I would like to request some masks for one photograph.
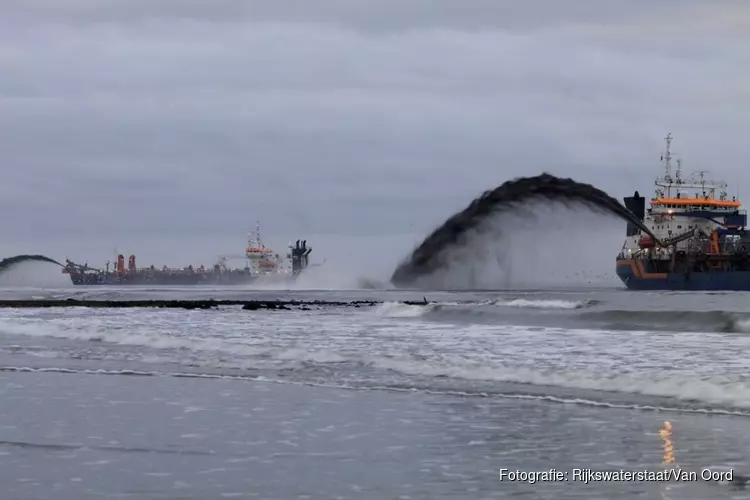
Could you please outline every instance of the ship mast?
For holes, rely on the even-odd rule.
[[[656,194],[657,198],[665,197],[670,198],[674,196],[680,197],[680,188],[691,187],[690,183],[686,184],[682,177],[682,161],[678,158],[676,161],[677,164],[674,177],[672,177],[672,167],[671,160],[673,159],[671,145],[673,138],[672,134],[668,133],[664,139],[666,144],[666,148],[664,152],[661,156],[661,160],[664,164],[664,175],[656,178],[655,185],[664,189],[657,189]],[[671,190],[673,186],[677,190],[674,194]]]
[[[672,134],[668,133],[666,137],[664,138],[666,143],[666,150],[663,156],[664,161],[665,165],[665,180],[671,183],[671,161],[672,157],[671,154],[671,150]]]
[[[672,160],[671,150],[672,134],[668,133],[664,139],[666,143],[666,149],[662,156],[662,160],[664,163],[664,175],[663,179],[657,179],[656,184],[666,189],[666,197],[672,197],[671,188],[673,181],[671,174],[671,158]]]
[[[701,170],[697,172],[700,178],[700,184],[703,196],[704,195],[706,194],[706,189],[705,174],[708,173],[706,170]]]
[[[263,249],[264,247],[262,243],[260,232],[259,220],[256,224],[255,231],[248,233],[248,248]]]
[[[669,132],[665,138],[666,148],[660,159],[664,162],[664,175],[656,178],[655,184],[659,189],[656,190],[656,198],[669,198],[682,196],[680,190],[694,189],[699,191],[695,193],[695,198],[706,197],[713,199],[716,195],[716,191],[719,190],[719,200],[725,200],[727,196],[726,191],[726,183],[722,181],[718,182],[705,178],[707,171],[703,170],[696,171],[687,179],[683,179],[682,174],[682,163],[680,159],[676,159],[677,165],[674,179],[672,176],[672,166],[671,161],[673,158],[671,148],[671,144],[673,137]],[[672,187],[675,187],[675,193],[671,192]]]
[[[257,248],[264,248],[263,244],[262,243],[260,232],[260,228],[259,221],[256,221],[256,229],[255,234],[256,236]]]

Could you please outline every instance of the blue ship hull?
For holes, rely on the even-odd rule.
[[[648,261],[632,259],[617,260],[616,273],[628,289],[637,290],[702,291],[750,291],[750,271],[724,271],[720,270],[707,272],[675,273],[663,273],[650,270]]]

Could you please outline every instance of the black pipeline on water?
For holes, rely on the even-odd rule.
[[[0,261],[0,275],[18,265],[25,262],[33,261],[53,263],[62,267],[63,265],[55,260],[43,255],[19,255],[6,258]]]
[[[470,231],[478,228],[493,215],[510,212],[521,208],[522,204],[534,200],[541,200],[581,204],[595,210],[611,213],[632,223],[657,241],[652,232],[626,207],[603,191],[589,184],[580,183],[568,178],[559,178],[547,173],[532,177],[517,178],[506,182],[494,189],[485,192],[473,201],[463,210],[452,216],[428,236],[394,272],[391,281],[394,285],[408,285],[421,276],[428,275],[448,265],[442,258],[443,252],[461,243],[463,237]]]

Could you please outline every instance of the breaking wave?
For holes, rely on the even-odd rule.
[[[437,303],[432,303],[425,305],[412,305],[399,302],[385,302],[376,308],[376,314],[387,317],[403,317],[417,317],[422,316],[432,311],[436,310],[439,306]]]
[[[581,320],[595,323],[599,326],[619,330],[649,329],[663,331],[718,332],[733,333],[750,333],[750,313],[731,312],[719,310],[703,311],[694,311],[676,310],[672,311],[624,310],[605,310],[585,312],[580,315]]]
[[[602,374],[580,369],[540,369],[506,366],[483,366],[453,359],[423,360],[407,354],[400,356],[356,355],[342,356],[333,352],[311,356],[306,350],[280,350],[275,358],[285,361],[296,361],[303,365],[283,364],[284,374],[247,369],[240,370],[215,366],[183,366],[180,371],[165,372],[158,368],[149,370],[146,363],[135,369],[90,369],[60,366],[0,366],[0,372],[84,373],[93,375],[158,376],[234,379],[361,389],[420,391],[438,394],[544,400],[561,403],[633,409],[750,416],[750,388],[747,375],[697,377],[689,374]],[[342,364],[354,366],[365,365],[378,371],[401,375],[406,378],[353,376],[344,370]],[[325,365],[339,365],[335,379],[312,376],[317,367],[325,373]]]
[[[270,378],[260,375],[229,373],[204,373],[192,371],[169,372],[149,370],[131,370],[83,369],[55,367],[0,366],[0,372],[32,373],[83,374],[90,375],[164,377],[231,380],[313,386],[343,389],[366,390],[384,390],[410,392],[417,390],[432,394],[441,394],[468,397],[497,397],[522,400],[537,400],[555,403],[648,411],[711,414],[750,417],[750,413],[746,409],[750,400],[741,398],[748,395],[737,393],[728,388],[720,391],[722,395],[721,400],[728,404],[724,408],[703,406],[701,401],[686,392],[684,398],[676,397],[685,401],[685,405],[671,404],[667,401],[658,399],[629,402],[625,400],[604,400],[571,393],[548,394],[520,388],[515,390],[508,387],[495,387],[495,390],[459,390],[447,388],[433,388],[412,384],[401,385],[397,384],[364,386],[343,381],[338,382],[304,381],[286,379]],[[692,394],[712,393],[715,387],[705,384],[699,387],[693,386]],[[684,386],[690,382],[676,381],[676,386]],[[632,385],[628,393],[641,393],[637,390],[632,391]],[[657,384],[667,388],[673,384]],[[605,388],[602,393],[610,392]],[[689,402],[697,403],[690,406]]]
[[[400,302],[385,302],[376,308],[376,313],[381,316],[395,318],[419,318],[439,320],[454,320],[501,325],[520,324],[544,326],[565,326],[573,328],[592,328],[619,331],[698,332],[733,333],[750,333],[750,313],[717,310],[703,311],[668,310],[631,310],[601,309],[602,303],[596,300],[569,300],[509,298],[479,302],[433,302],[426,305],[411,305]],[[542,315],[531,315],[532,310],[538,310]]]
[[[514,394],[541,395],[557,394],[568,400],[579,398],[590,400],[607,400],[607,394],[636,395],[679,400],[686,403],[695,403],[692,408],[701,408],[711,411],[705,405],[714,405],[724,408],[735,408],[750,409],[750,387],[746,384],[750,378],[740,375],[733,377],[722,376],[702,377],[685,374],[601,374],[584,370],[566,369],[545,370],[532,368],[493,366],[479,366],[466,363],[450,363],[410,362],[383,359],[376,361],[381,367],[409,375],[509,384],[499,387],[484,389],[491,393],[497,391]],[[554,389],[566,389],[572,392],[558,392]],[[622,397],[613,400],[624,401],[628,399]]]
[[[344,384],[354,388],[448,392],[639,408],[710,412],[750,411],[750,380],[741,354],[750,343],[750,312],[606,309],[610,304],[594,300],[572,300],[581,295],[519,295],[470,301],[410,303],[392,301],[362,309],[297,311],[282,315],[239,311],[181,312],[94,312],[73,308],[60,312],[4,311],[0,323],[0,334],[14,335],[13,342],[0,346],[0,370],[53,369],[101,373],[100,367],[113,373],[191,371],[191,376],[237,376],[313,384]],[[43,347],[44,357],[32,354]],[[33,339],[27,346],[21,337]]]
[[[565,300],[540,300],[518,299],[513,299],[505,301],[496,301],[495,304],[498,305],[510,307],[524,308],[541,309],[579,309],[589,307],[598,304],[598,301],[592,300],[575,301]]]
[[[464,317],[472,315],[481,316],[494,315],[498,317],[502,317],[502,308],[526,309],[569,310],[583,309],[598,304],[595,300],[572,301],[568,300],[543,300],[521,299],[512,299],[492,300],[472,302],[434,302],[423,305],[413,305],[400,302],[385,302],[376,308],[376,314],[388,317],[421,317],[433,314],[444,316],[453,314]]]
[[[218,338],[198,338],[187,336],[175,336],[162,333],[135,333],[129,332],[125,329],[111,328],[89,328],[70,326],[63,326],[48,322],[43,326],[32,323],[28,324],[11,321],[0,322],[0,333],[39,338],[49,338],[109,343],[123,346],[146,347],[154,349],[170,349],[198,351],[213,351],[239,355],[254,355],[263,354],[265,350],[241,342]]]

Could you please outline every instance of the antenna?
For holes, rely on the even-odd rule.
[[[665,153],[663,157],[665,164],[665,177],[668,182],[671,181],[671,162],[670,164],[672,158],[671,154],[671,150],[672,134],[668,133],[666,137],[664,138],[666,143],[666,149]]]
[[[701,186],[702,188],[702,195],[706,196],[705,195],[705,174],[708,172],[705,170],[699,170],[697,173],[699,174]]]

